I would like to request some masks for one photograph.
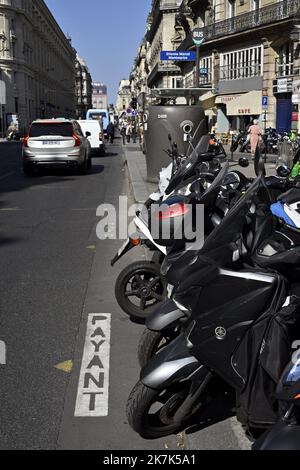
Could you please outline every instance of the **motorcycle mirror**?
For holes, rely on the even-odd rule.
[[[198,195],[201,195],[203,191],[201,182],[198,180],[196,181],[192,184],[190,188],[192,194],[193,193],[194,193]]]
[[[239,165],[244,168],[248,167],[249,166],[249,162],[248,158],[244,157],[241,157],[239,160]]]
[[[284,178],[288,176],[289,176],[290,172],[290,169],[285,165],[281,165],[276,168],[276,172],[279,177],[284,177]]]

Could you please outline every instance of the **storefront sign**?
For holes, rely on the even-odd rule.
[[[281,78],[277,80],[274,80],[273,84],[274,86],[274,92],[277,93],[286,93],[293,92],[293,78],[289,77],[290,78]]]
[[[242,95],[236,94],[238,95],[225,95],[217,96],[216,100],[216,104],[225,104],[232,101],[237,98],[241,96]]]

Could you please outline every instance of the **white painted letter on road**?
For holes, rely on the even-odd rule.
[[[88,317],[87,329],[83,354],[78,389],[75,412],[75,417],[103,417],[108,415],[109,377],[110,353],[111,319],[111,314],[90,314]]]

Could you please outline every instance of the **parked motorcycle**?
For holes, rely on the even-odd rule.
[[[128,239],[111,262],[112,266],[135,246],[142,245],[154,252],[152,261],[141,261],[133,263],[124,269],[117,278],[115,288],[115,296],[121,308],[135,320],[145,319],[157,305],[165,299],[167,294],[165,281],[160,272],[160,265],[166,253],[166,248],[159,241],[154,239],[151,233],[150,216],[151,212],[150,207],[158,198],[160,192],[155,195],[151,195],[150,202],[142,211],[137,213],[134,221],[138,231],[137,235]],[[198,153],[201,148],[199,144],[193,151],[191,157],[182,159],[179,165],[174,146],[169,153],[173,160],[172,167],[177,166],[168,185],[160,199],[174,211],[174,200],[170,197],[176,193],[180,198],[188,197],[192,192],[193,185],[204,174],[212,180],[221,168],[219,161],[212,152]],[[179,201],[176,201],[177,207],[176,220],[185,215],[178,212],[181,206]],[[201,191],[205,191],[200,181]]]
[[[243,130],[239,130],[241,131],[237,134],[232,136],[232,141],[230,149],[231,152],[235,152],[238,148],[240,145],[240,152],[244,153],[245,152],[251,153],[250,152],[250,144],[249,137],[247,131]]]
[[[298,354],[288,365],[282,375],[276,390],[276,397],[280,404],[282,410],[280,419],[276,424],[259,437],[253,445],[251,450],[300,450],[300,358]],[[298,353],[296,351],[293,356]]]
[[[161,307],[155,310],[146,320],[146,327],[141,337],[138,347],[138,356],[141,367],[144,367],[155,354],[156,354],[172,340],[180,334],[182,326],[190,319],[189,310],[183,310],[177,307],[173,300],[167,299]],[[274,201],[282,193],[294,183],[287,178],[273,177],[265,177],[264,182],[268,190],[269,197]],[[247,179],[244,175],[238,172],[233,172],[237,179],[234,187],[236,195],[240,195],[251,183],[252,179]],[[255,164],[256,172],[258,175],[258,169],[257,152]],[[229,208],[231,203],[227,203]],[[176,277],[176,269],[175,274]]]
[[[300,248],[290,241],[288,248],[284,245],[285,233],[280,238],[281,242],[272,243],[271,238],[277,233],[272,222],[273,218],[266,203],[268,193],[261,170],[260,175],[205,241],[203,248],[191,257],[191,252],[178,258],[168,255],[163,264],[163,270],[169,283],[173,301],[179,309],[190,312],[190,321],[186,323],[184,330],[177,338],[160,351],[141,372],[141,379],[131,392],[127,406],[127,415],[130,425],[144,438],[161,437],[181,430],[191,422],[191,417],[199,419],[208,404],[213,402],[223,383],[235,390],[237,397],[238,418],[249,431],[253,427],[264,429],[275,422],[277,417],[273,393],[282,370],[290,354],[289,342],[285,343],[283,338],[289,339],[288,325],[295,324],[300,311],[294,308],[290,311],[284,310],[287,303],[291,286],[277,268],[282,262],[290,270],[296,266],[293,260],[299,256]],[[245,256],[257,251],[265,257],[265,268],[245,265]],[[245,224],[249,226],[249,217],[251,230],[245,235]],[[282,256],[284,249],[289,253],[288,260]],[[280,353],[275,362],[271,360],[279,349]],[[262,248],[262,244],[269,237],[268,243]]]

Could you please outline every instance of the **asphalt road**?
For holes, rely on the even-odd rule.
[[[103,450],[126,449],[230,449],[247,448],[248,444],[234,419],[223,416],[220,421],[200,431],[153,441],[144,441],[129,428],[125,414],[125,405],[129,392],[138,379],[139,372],[136,355],[136,348],[143,326],[132,323],[114,301],[114,285],[117,274],[131,261],[142,257],[144,253],[131,253],[112,270],[110,260],[121,244],[120,240],[98,240],[95,229],[99,220],[96,215],[97,206],[105,202],[117,206],[119,195],[131,194],[127,174],[123,164],[122,149],[117,141],[108,150],[108,156],[93,159],[93,169],[85,176],[63,171],[51,171],[32,178],[23,178],[20,161],[21,144],[0,144],[0,340],[5,341],[7,349],[7,364],[0,366],[1,381],[0,390],[0,449],[99,449]],[[107,373],[109,377],[108,404],[108,416],[100,417],[75,416],[80,372],[86,352],[86,331],[90,315],[111,314],[110,358],[107,362]]]

